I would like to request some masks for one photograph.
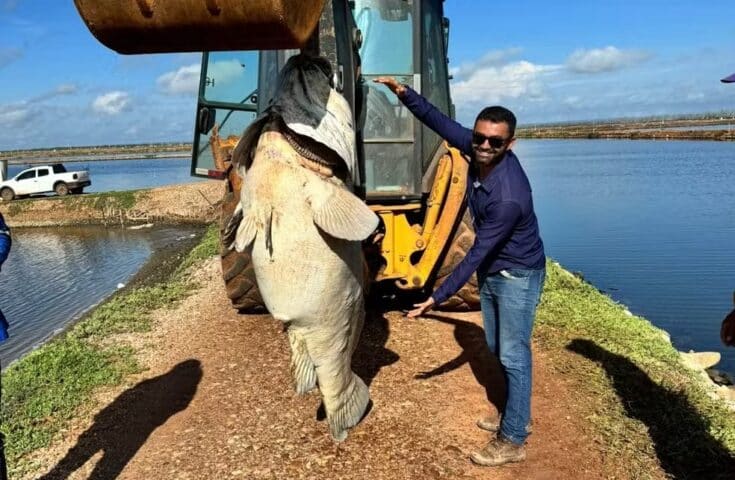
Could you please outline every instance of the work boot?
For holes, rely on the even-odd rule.
[[[478,420],[476,423],[477,426],[482,429],[491,432],[497,432],[500,430],[500,426],[502,415],[496,416],[489,416]],[[531,434],[533,430],[533,420],[531,419],[528,424],[526,429],[527,434]]]
[[[520,462],[526,459],[526,453],[524,444],[515,444],[501,435],[493,439],[481,450],[470,455],[471,460],[477,465],[486,466],[499,466],[507,463]]]

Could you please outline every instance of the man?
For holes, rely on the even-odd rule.
[[[10,250],[12,241],[11,242],[10,229],[6,224],[2,213],[0,213],[0,269],[7,258]],[[0,480],[7,480],[7,471],[4,452],[4,440],[2,435],[0,432]],[[8,324],[1,310],[0,311],[0,342],[5,341],[8,337]]]
[[[529,182],[517,158],[511,149],[514,143],[515,117],[511,111],[499,106],[484,108],[477,117],[473,130],[467,129],[441,112],[408,86],[401,85],[393,77],[380,77],[374,81],[388,86],[417,118],[470,158],[467,193],[476,235],[475,242],[465,257],[441,286],[426,300],[407,314],[412,319],[448,299],[467,282],[473,273],[477,273],[484,327],[488,348],[500,359],[507,385],[506,405],[499,419],[488,418],[478,421],[478,427],[498,434],[482,450],[471,455],[471,459],[479,465],[494,466],[525,460],[526,453],[524,445],[529,428],[532,370],[530,340],[536,308],[545,278],[545,255],[534,210]]]

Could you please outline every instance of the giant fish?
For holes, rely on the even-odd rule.
[[[275,95],[266,111],[244,132],[233,153],[233,161],[243,179],[240,202],[228,230],[234,238],[233,246],[239,251],[251,249],[255,277],[265,304],[274,318],[285,323],[291,350],[291,369],[296,391],[302,394],[319,387],[331,436],[337,441],[345,440],[348,430],[359,422],[369,406],[368,386],[351,370],[351,362],[364,322],[363,261],[360,241],[368,237],[378,226],[378,218],[352,190],[359,179],[355,153],[355,135],[349,103],[331,86],[331,67],[325,59],[301,54],[290,59],[280,73]]]

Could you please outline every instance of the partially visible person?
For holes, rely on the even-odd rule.
[[[0,213],[0,269],[7,258],[10,251],[12,241],[11,239],[10,230],[6,223],[2,213]],[[7,470],[4,452],[4,439],[1,432],[0,435],[0,480],[7,480]],[[1,310],[0,311],[0,342],[5,341],[8,337],[8,324]]]
[[[722,323],[721,330],[721,339],[724,344],[728,346],[735,346],[735,307],[725,318]],[[733,292],[733,302],[735,305],[735,292]],[[732,76],[735,77],[735,74]]]

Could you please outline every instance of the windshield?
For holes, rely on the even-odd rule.
[[[204,96],[207,101],[240,105],[255,105],[258,99],[253,97],[257,92],[258,70],[258,52],[250,51],[231,51],[227,52],[210,52],[208,56],[204,81]]]
[[[209,115],[213,123],[203,130],[198,124],[195,136],[195,148],[193,157],[192,174],[206,175],[207,171],[215,168],[214,156],[209,141],[212,126],[216,125],[219,136],[224,139],[241,135],[246,126],[252,122],[256,115],[258,100],[257,84],[258,80],[258,63],[259,53],[255,51],[229,51],[225,52],[211,52],[205,55],[205,61],[200,76],[200,89],[198,113],[204,108],[209,109]]]
[[[400,0],[355,0],[354,11],[355,21],[363,36],[363,41],[360,51],[362,73],[368,75],[374,74],[385,75],[413,74],[413,22],[411,10],[412,1]]]
[[[414,86],[413,0],[356,0],[352,8],[355,21],[363,36],[360,52],[363,92],[366,111],[363,129],[365,160],[365,184],[368,194],[393,195],[411,195],[419,192],[420,167],[415,160],[414,141],[414,118],[393,93],[384,86],[372,82],[379,76],[388,75],[396,77],[399,82]]]

